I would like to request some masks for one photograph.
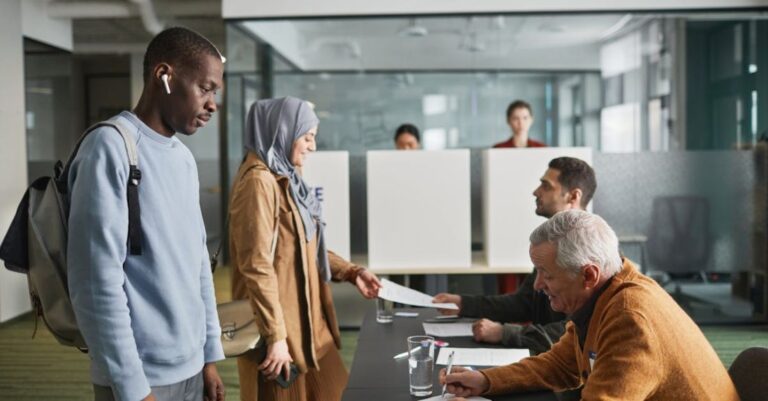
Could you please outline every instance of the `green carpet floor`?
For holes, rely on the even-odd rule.
[[[30,338],[34,327],[34,320],[28,315],[0,326],[0,400],[29,401],[92,401],[91,388],[88,375],[88,356],[70,348],[58,345],[42,325],[35,339]],[[717,351],[724,364],[728,367],[740,351],[750,346],[768,346],[768,326],[707,326],[702,329]],[[217,364],[227,389],[227,400],[239,400],[239,388],[235,360],[228,360]],[[357,342],[357,331],[343,331],[342,336],[342,356],[349,369]]]
[[[0,326],[0,400],[17,401],[89,401],[93,399],[89,377],[89,363],[87,355],[72,348],[59,345],[41,323],[35,339],[31,338],[34,328],[34,321],[30,314]],[[239,400],[239,384],[235,360],[227,360],[216,364],[226,386],[228,400]],[[342,356],[347,368],[350,368],[357,340],[357,331],[342,331]]]

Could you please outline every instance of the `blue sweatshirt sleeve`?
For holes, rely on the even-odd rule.
[[[206,339],[204,349],[204,359],[205,363],[215,362],[224,359],[224,354],[220,336],[221,332],[219,320],[216,306],[215,291],[213,284],[209,253],[207,249],[205,230],[201,215],[201,223],[203,255],[202,265],[200,275],[200,281],[201,294],[206,310]]]
[[[68,282],[73,306],[79,326],[89,348],[90,355],[96,368],[107,374],[118,401],[138,401],[147,396],[151,390],[143,369],[132,329],[127,297],[123,287],[125,282],[124,264],[127,254],[128,212],[126,195],[128,170],[128,162],[124,144],[119,134],[110,128],[102,128],[93,132],[85,139],[74,161],[69,174],[70,202],[68,240]]]

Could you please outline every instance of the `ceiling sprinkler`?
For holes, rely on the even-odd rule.
[[[461,47],[468,51],[473,52],[482,52],[486,50],[486,44],[480,40],[475,32],[472,33],[470,33],[468,37],[466,37]]]
[[[492,23],[492,28],[499,31],[504,29],[505,27],[505,17],[500,15],[493,18]]]
[[[399,35],[403,36],[412,37],[422,37],[427,36],[429,32],[427,28],[423,26],[418,25],[416,18],[411,18],[408,26],[404,28],[399,31]]]

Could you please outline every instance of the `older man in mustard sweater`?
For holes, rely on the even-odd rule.
[[[510,365],[478,371],[454,368],[449,376],[441,371],[441,381],[448,384],[448,391],[461,397],[547,389],[558,391],[576,388],[583,385],[582,400],[663,401],[739,401],[738,394],[725,368],[698,327],[663,289],[652,280],[639,273],[632,264],[621,259],[616,234],[601,217],[579,210],[560,212],[537,228],[530,236],[530,255],[538,274],[534,288],[546,294],[553,310],[567,313],[571,319],[562,338],[547,352]]]

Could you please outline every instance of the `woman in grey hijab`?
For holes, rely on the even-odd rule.
[[[243,140],[246,156],[237,174],[230,200],[230,253],[233,265],[233,299],[249,299],[266,348],[266,355],[253,352],[238,358],[242,401],[272,401],[339,400],[349,377],[339,355],[340,336],[328,280],[347,281],[355,285],[365,298],[375,298],[381,285],[374,274],[341,258],[326,249],[321,203],[301,176],[301,168],[307,153],[315,150],[315,140],[319,121],[308,102],[289,97],[256,101],[249,111]]]

